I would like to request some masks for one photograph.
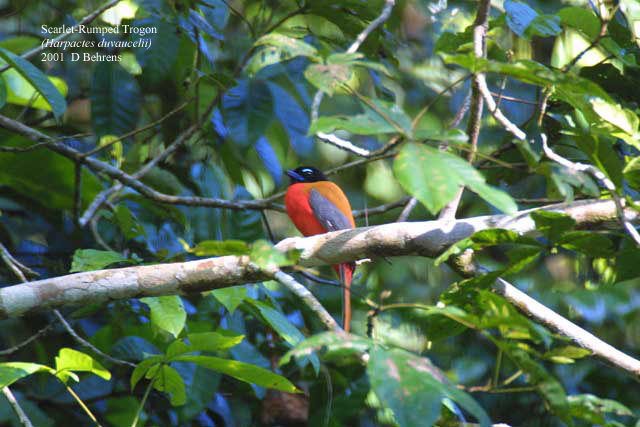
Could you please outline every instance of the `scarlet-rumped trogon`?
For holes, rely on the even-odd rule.
[[[285,202],[287,213],[298,230],[305,236],[309,236],[338,230],[354,228],[355,224],[349,202],[343,191],[334,183],[328,180],[322,172],[313,167],[303,166],[286,172],[291,181],[285,197]],[[345,263],[333,266],[343,283],[343,326],[345,331],[349,333],[351,320],[350,290],[353,273],[355,269],[355,263]]]

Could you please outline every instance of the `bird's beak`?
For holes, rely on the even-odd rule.
[[[290,178],[292,183],[298,182],[302,182],[304,181],[304,177],[297,173],[295,170],[291,169],[289,170],[287,170],[286,173],[289,177]]]

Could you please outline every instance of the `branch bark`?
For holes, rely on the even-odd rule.
[[[0,318],[18,317],[38,311],[73,305],[79,305],[123,299],[175,294],[188,294],[270,279],[252,264],[247,256],[226,256],[179,263],[138,266],[79,273],[0,288]],[[477,217],[450,221],[402,222],[339,231],[305,238],[299,237],[285,239],[277,244],[276,248],[283,251],[298,249],[302,251],[300,264],[306,266],[331,265],[366,258],[417,255],[432,257],[439,255],[451,245],[475,232],[492,228],[505,228],[521,233],[527,233],[536,229],[530,214],[533,209],[512,216],[498,215]],[[575,219],[579,227],[590,227],[607,222],[615,223],[618,219],[614,201],[600,200],[585,200],[568,204],[551,205],[541,209],[566,213]],[[636,222],[640,221],[640,214],[628,208],[625,212],[627,220]]]

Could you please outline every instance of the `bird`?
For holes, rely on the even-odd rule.
[[[285,196],[286,212],[296,227],[305,237],[345,229],[351,229],[355,227],[355,223],[348,198],[339,186],[332,182],[317,168],[309,166],[302,166],[295,169],[290,169],[285,172],[291,180]],[[343,285],[343,309],[342,313],[343,327],[346,333],[350,332],[351,314],[350,289],[356,263],[351,262],[333,266]]]

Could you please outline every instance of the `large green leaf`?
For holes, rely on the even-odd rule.
[[[0,48],[0,58],[13,67],[22,77],[28,81],[31,85],[46,101],[49,105],[51,110],[56,118],[60,118],[67,108],[66,102],[63,95],[49,79],[45,74],[29,62],[19,56],[4,48]]]
[[[90,356],[86,354],[70,348],[62,348],[55,359],[56,369],[56,375],[65,383],[69,377],[69,372],[90,372],[106,380],[111,379],[111,373],[107,370],[97,361]]]
[[[464,67],[473,72],[490,72],[513,77],[524,82],[544,87],[553,86],[557,97],[583,112],[590,121],[597,122],[598,120],[613,121],[611,128],[620,130],[624,128],[629,129],[634,126],[633,120],[630,113],[616,104],[605,90],[592,81],[578,76],[570,72],[564,72],[546,67],[538,62],[527,60],[522,60],[510,63],[495,61],[482,58],[477,58],[473,55],[456,55],[442,54],[447,63],[454,63]]]
[[[210,291],[214,298],[227,308],[227,309],[231,315],[239,305],[244,301],[247,296],[247,289],[243,286],[234,286],[230,287],[218,289]]]
[[[247,70],[250,75],[254,75],[261,69],[267,66],[294,58],[298,56],[303,56],[308,57],[312,60],[319,61],[321,59],[318,55],[317,49],[301,40],[277,33],[269,33],[256,41],[255,46],[264,46],[255,53],[247,65]]]
[[[186,242],[182,241],[184,247],[187,252],[192,253],[197,256],[213,256],[236,255],[245,255],[249,253],[249,247],[245,241],[239,240],[226,240],[222,241],[212,240],[206,240],[200,242],[193,247],[189,247]]]
[[[182,301],[178,295],[170,295],[169,296],[151,297],[140,298],[140,301],[148,305],[151,311],[151,321],[153,325],[172,334],[176,338],[184,327],[186,320],[186,313]]]
[[[291,393],[294,393],[299,391],[288,379],[258,366],[233,360],[219,358],[208,356],[193,356],[183,355],[175,358],[176,361],[192,362],[204,367],[233,377],[244,382],[251,383],[268,388],[274,389]]]
[[[58,210],[71,210],[74,202],[75,180],[75,166],[72,161],[53,152],[45,149],[14,153],[0,153],[0,183],[34,202],[45,209]],[[94,175],[83,168],[80,191],[81,200],[83,209],[88,205],[102,188],[99,180]],[[13,136],[0,130],[0,138],[3,146],[21,148],[30,146],[34,143],[18,136]]]
[[[608,424],[604,414],[614,414],[620,416],[633,416],[632,411],[624,405],[617,401],[609,399],[604,399],[591,394],[575,394],[567,397],[571,413],[575,417],[583,419],[593,425],[614,425]]]
[[[310,82],[319,89],[331,96],[338,88],[351,79],[353,71],[349,66],[342,64],[314,64],[307,67],[304,74],[308,81]]]
[[[141,83],[144,85],[158,86],[172,77],[171,73],[177,60],[180,46],[180,41],[178,33],[175,26],[165,20],[153,17],[134,21],[133,25],[140,28],[147,27],[155,28],[157,31],[139,38],[149,40],[150,44],[148,47],[139,47],[135,49],[136,58],[143,70]],[[131,37],[136,41],[139,37]],[[191,61],[193,59],[189,58],[187,60]]]
[[[192,333],[187,335],[188,342],[184,342],[182,339],[178,339],[169,345],[166,351],[166,356],[170,359],[182,354],[200,351],[205,351],[214,352],[228,349],[238,344],[243,341],[245,335],[238,335],[229,331],[221,330],[212,332]]]
[[[134,129],[136,125],[141,105],[142,95],[135,78],[117,63],[109,62],[100,62],[95,65],[94,69],[91,96],[91,107],[92,123],[95,133],[100,137],[107,135],[121,135]]]
[[[249,298],[245,300],[247,302],[257,309],[263,319],[291,346],[295,346],[305,339],[304,335],[286,318],[284,314],[263,302]],[[319,370],[319,361],[316,355],[310,355],[309,358],[317,374]]]
[[[151,378],[147,378],[153,380],[153,385],[156,390],[170,394],[170,401],[173,406],[183,405],[186,401],[186,387],[184,381],[176,369],[167,365],[161,365]]]
[[[45,372],[54,374],[55,370],[45,365],[25,362],[7,362],[3,363],[0,363],[0,389],[10,385],[21,378],[25,377],[37,372]]]
[[[321,117],[313,121],[309,129],[309,136],[321,132],[332,132],[338,129],[346,130],[354,134],[367,135],[371,135],[383,133],[403,133],[407,135],[411,135],[411,121],[407,114],[396,104],[378,99],[362,97],[361,105],[365,111],[363,114],[350,116],[342,115]]]
[[[117,252],[91,249],[77,249],[74,253],[70,272],[77,272],[99,270],[115,263],[126,262],[129,260]]]
[[[467,394],[448,383],[443,374],[427,359],[419,357],[400,349],[387,350],[375,345],[369,353],[370,358],[367,369],[372,388],[382,403],[393,411],[394,419],[401,427],[421,426],[432,425],[438,420],[443,397],[447,397],[456,402],[476,417],[481,426],[490,426],[491,422],[484,410]]]
[[[506,193],[486,184],[483,176],[468,163],[458,157],[427,146],[414,143],[404,145],[396,157],[393,167],[395,176],[406,191],[420,201],[434,214],[444,207],[456,194],[460,186],[464,185],[476,193],[482,198],[507,214],[517,212],[517,206],[511,197]]]

